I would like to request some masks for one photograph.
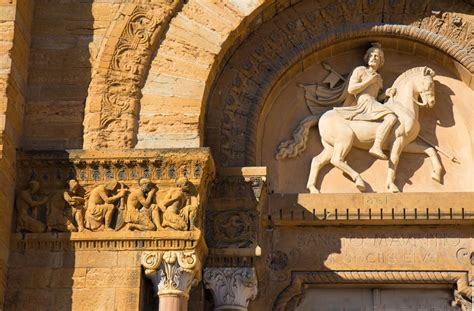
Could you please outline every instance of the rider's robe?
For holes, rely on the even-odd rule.
[[[393,113],[388,107],[377,101],[375,97],[368,94],[363,94],[359,96],[352,95],[348,93],[348,87],[354,74],[361,75],[363,79],[369,78],[365,67],[361,66],[356,68],[349,74],[349,78],[334,88],[328,88],[323,84],[313,84],[301,85],[305,91],[305,97],[306,103],[313,115],[322,114],[333,107],[343,118],[350,120],[369,121],[374,121],[382,119],[385,115]],[[374,93],[378,93],[383,86],[380,86]]]

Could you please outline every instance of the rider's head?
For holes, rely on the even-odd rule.
[[[373,44],[372,42],[372,47],[368,49],[366,53],[365,52],[364,61],[371,67],[375,67],[375,70],[377,70],[383,66],[384,64],[384,53],[381,47],[381,43],[374,42]]]

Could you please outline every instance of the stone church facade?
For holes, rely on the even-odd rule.
[[[348,0],[0,0],[0,310],[472,310],[474,194],[474,2],[466,0]]]

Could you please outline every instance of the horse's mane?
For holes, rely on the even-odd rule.
[[[409,77],[415,74],[421,73],[424,74],[424,70],[427,69],[432,70],[427,67],[423,66],[424,67],[417,67],[407,70],[403,73],[397,77],[397,78],[394,82],[392,87],[398,87],[400,83]]]

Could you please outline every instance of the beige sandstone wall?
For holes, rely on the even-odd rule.
[[[37,311],[44,310],[138,310],[140,302],[140,293],[141,271],[139,251],[85,250],[86,251],[18,250],[12,252],[8,274],[8,289],[5,306],[6,310],[16,310],[20,311],[33,310]]]
[[[81,149],[82,145],[84,109],[93,65],[109,25],[122,1],[46,1],[40,0],[35,2],[35,7],[32,30],[32,38],[28,85],[29,91],[25,112],[25,125],[23,143],[23,149],[42,149],[59,150],[67,148]]]
[[[264,4],[263,0],[239,1],[230,1],[190,0],[171,22],[169,29],[152,62],[145,86],[142,91],[143,96],[141,100],[140,121],[137,148],[186,147],[196,147],[202,145],[203,141],[202,130],[202,123],[204,119],[204,102],[214,79],[218,73],[220,65],[226,61],[226,52],[233,47],[244,38],[263,20],[263,16],[259,16]],[[279,1],[281,7],[288,5],[290,1]],[[253,20],[257,21],[253,24],[248,23]]]
[[[16,180],[15,172],[16,168],[16,153],[15,149],[19,146],[19,142],[22,131],[29,51],[32,5],[31,1],[11,1],[1,0],[0,5],[0,306],[3,305],[3,300],[6,284],[6,268],[9,252],[9,245],[15,184]]]

